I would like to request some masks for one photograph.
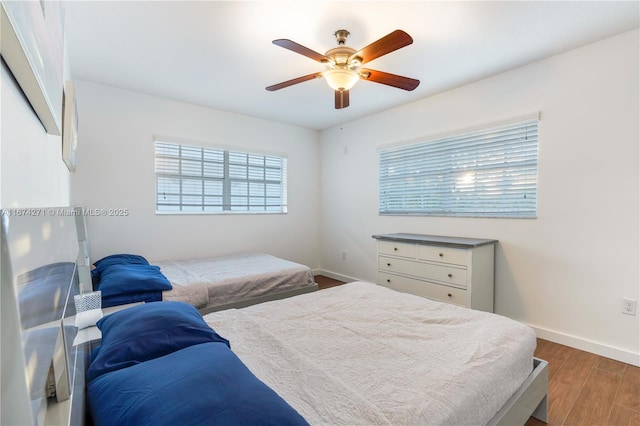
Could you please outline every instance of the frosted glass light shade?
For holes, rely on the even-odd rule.
[[[327,82],[330,87],[335,90],[348,90],[352,88],[356,83],[359,79],[359,75],[356,71],[345,69],[330,69],[323,72],[323,76]]]

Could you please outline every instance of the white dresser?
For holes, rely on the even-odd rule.
[[[493,312],[494,300],[494,253],[496,240],[398,233],[396,234],[373,235],[378,245],[378,284],[397,290],[440,301],[484,311]]]

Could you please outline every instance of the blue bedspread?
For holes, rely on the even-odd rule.
[[[87,386],[88,400],[95,425],[295,425],[308,425],[306,421],[274,391],[254,376],[233,352],[223,343],[216,342],[194,345],[160,357],[102,375],[91,381]]]

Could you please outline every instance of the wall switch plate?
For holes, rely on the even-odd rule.
[[[628,299],[624,298],[623,301],[622,313],[635,316],[637,311],[637,302],[636,300]]]

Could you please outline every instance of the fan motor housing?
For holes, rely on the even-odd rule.
[[[350,32],[344,29],[339,29],[341,30],[337,30],[334,34],[339,45],[343,45],[347,42],[346,41],[350,34]]]
[[[361,65],[361,60],[357,57],[350,59],[356,52],[356,50],[347,46],[338,46],[338,47],[328,50],[325,54],[326,57],[330,58],[331,61],[330,65],[341,68],[355,69]]]

